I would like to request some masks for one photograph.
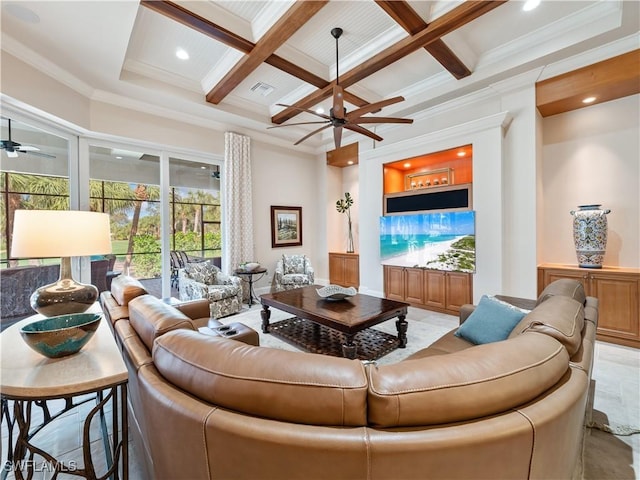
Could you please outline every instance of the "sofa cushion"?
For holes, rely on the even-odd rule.
[[[120,306],[127,306],[130,301],[137,297],[148,293],[141,283],[136,279],[126,275],[120,275],[112,280],[111,287],[111,294]]]
[[[153,352],[154,365],[166,379],[187,392],[212,404],[248,414],[281,421],[314,425],[348,426],[361,426],[366,424],[367,383],[364,368],[361,362],[340,358],[252,346],[226,338],[205,335],[185,330],[179,330],[168,333],[157,339]]]
[[[441,424],[476,419],[513,409],[535,399],[554,385],[563,377],[569,368],[569,354],[557,340],[537,332],[503,341],[476,346],[446,355],[438,355],[386,365],[368,368],[369,381],[368,416],[370,424],[379,427],[393,427]]]
[[[129,318],[131,325],[147,348],[151,351],[155,339],[169,331],[177,329],[183,329],[196,330],[190,319],[184,314],[175,308],[150,295],[143,295],[132,300],[129,304]]]
[[[525,311],[489,296],[483,295],[479,303],[471,314],[457,330],[455,335],[464,339],[477,345],[505,340],[509,335],[513,329],[522,319],[525,315]]]
[[[570,355],[576,353],[580,346],[582,339],[582,331],[584,324],[584,309],[583,304],[567,296],[558,295],[549,297],[521,320],[519,324],[511,331],[510,339],[528,331],[543,333],[552,336],[563,344]]]
[[[536,305],[539,305],[551,297],[559,295],[570,297],[584,305],[586,300],[586,296],[583,285],[579,281],[571,279],[559,279],[546,286],[545,288],[538,297]]]

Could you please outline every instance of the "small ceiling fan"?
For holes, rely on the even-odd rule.
[[[7,152],[7,156],[13,158],[18,157],[18,153],[27,153],[40,156],[51,158],[56,158],[54,155],[46,154],[39,151],[40,149],[34,146],[22,145],[19,143],[12,141],[11,124],[11,119],[7,119],[8,123],[8,140],[0,140],[0,148]]]
[[[323,119],[323,121],[303,122],[272,126],[267,128],[276,128],[296,125],[315,124],[324,124],[323,126],[313,131],[299,140],[293,145],[297,145],[319,132],[333,126],[334,141],[336,149],[340,147],[343,128],[359,133],[378,141],[383,141],[382,137],[364,128],[359,124],[399,123],[412,124],[414,119],[386,117],[364,117],[369,113],[378,111],[384,107],[403,101],[405,97],[399,96],[373,103],[349,112],[344,108],[343,89],[339,83],[338,60],[338,40],[343,32],[342,28],[336,27],[331,30],[331,35],[336,39],[336,83],[333,88],[333,105],[328,116],[311,110],[283,104],[276,105],[285,107],[292,108],[312,114]]]

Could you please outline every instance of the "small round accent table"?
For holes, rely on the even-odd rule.
[[[257,269],[247,271],[247,270],[238,269],[234,271],[234,274],[240,277],[244,281],[248,283],[249,287],[248,297],[247,304],[249,305],[250,309],[254,302],[254,297],[257,302],[260,302],[254,292],[253,285],[256,281],[260,280],[267,272],[267,269],[262,267],[255,268]],[[256,278],[253,277],[257,275],[261,275]]]

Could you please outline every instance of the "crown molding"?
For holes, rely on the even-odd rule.
[[[146,63],[130,59],[126,59],[122,70],[128,72],[148,78],[152,81],[165,83],[186,90],[203,95],[203,91],[199,82],[191,80],[175,73],[160,69]]]
[[[12,37],[3,32],[1,36],[2,41],[1,48],[5,51],[31,67],[61,83],[86,97],[91,97],[95,89],[88,84],[38,53],[26,47]]]
[[[439,142],[445,142],[451,140],[455,140],[488,130],[499,128],[503,131],[508,128],[513,118],[509,112],[501,112],[496,114],[476,119],[465,123],[429,133],[383,146],[377,146],[373,150],[360,151],[360,165],[364,162],[386,157],[397,152],[401,152],[406,157],[414,156],[424,152],[424,145]]]
[[[225,75],[244,57],[244,53],[229,47],[225,53],[215,64],[204,77],[201,81],[201,93],[203,92],[207,93],[216,85],[220,82]]]
[[[290,9],[293,4],[295,4],[295,0],[282,0],[277,2],[270,2],[265,5],[257,16],[255,21],[251,24],[251,28],[253,37],[253,42],[257,43],[262,36]]]

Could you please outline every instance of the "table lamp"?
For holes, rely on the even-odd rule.
[[[98,290],[95,286],[78,283],[73,279],[71,265],[71,256],[84,256],[111,253],[110,222],[109,215],[104,213],[79,211],[37,210],[15,210],[11,251],[11,258],[52,258],[61,257],[60,274],[57,282],[39,288],[30,296],[30,302],[33,309],[47,317],[84,312],[94,304],[98,297]]]

